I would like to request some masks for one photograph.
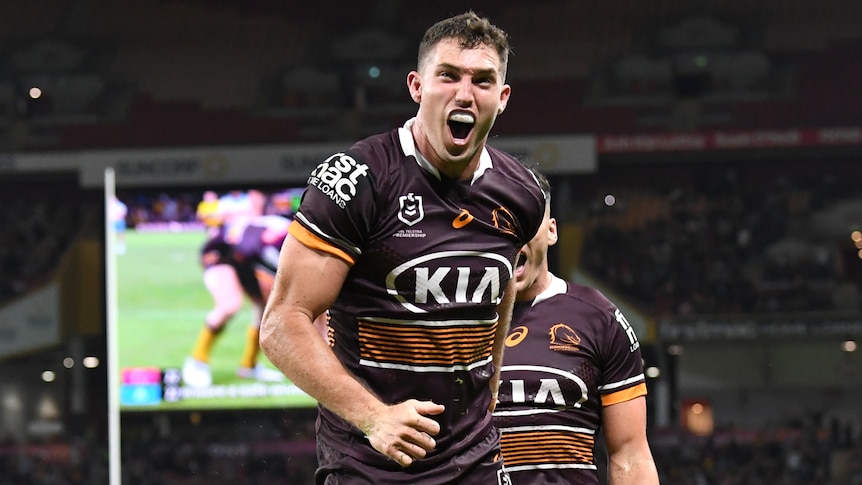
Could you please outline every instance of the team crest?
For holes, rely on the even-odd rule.
[[[495,227],[505,234],[516,235],[515,228],[515,219],[512,213],[507,208],[500,206],[502,207],[497,208],[492,211],[492,220]]]
[[[412,193],[399,197],[399,206],[398,219],[408,226],[412,226],[421,221],[424,217],[424,211],[422,201],[422,196],[417,196]]]
[[[578,347],[581,341],[580,336],[570,327],[563,323],[558,323],[551,327],[549,334],[550,334],[550,343],[549,347],[551,350],[574,351],[578,351]]]

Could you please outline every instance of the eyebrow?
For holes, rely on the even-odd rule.
[[[467,71],[471,71],[474,77],[483,75],[485,76],[492,75],[496,78],[498,75],[498,70],[493,68],[467,69],[462,68],[448,63],[442,63],[438,65],[438,68],[443,68],[461,73]]]

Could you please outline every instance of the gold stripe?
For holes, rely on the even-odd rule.
[[[291,223],[288,229],[289,233],[307,247],[325,252],[341,259],[351,265],[355,264],[354,258],[344,251],[330,244],[294,220]]]
[[[636,386],[602,396],[601,398],[602,406],[607,406],[618,403],[628,401],[647,394],[647,389],[646,384],[642,382]]]
[[[592,463],[593,459],[594,436],[585,433],[550,431],[529,431],[527,432],[505,432],[501,438],[501,448],[506,464],[510,466],[518,465],[537,464],[553,462],[558,463]]]
[[[378,361],[406,363],[413,365],[436,365],[447,366],[471,364],[491,355],[496,325],[464,327],[418,327],[402,325],[383,325],[360,320],[358,340],[360,345],[360,354],[362,358]]]

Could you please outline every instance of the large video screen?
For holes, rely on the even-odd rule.
[[[281,241],[301,197],[302,187],[232,187],[151,189],[118,187],[107,208],[116,270],[116,362],[120,410],[187,410],[282,407],[314,407],[317,402],[283,377],[257,346],[261,302],[266,298]]]

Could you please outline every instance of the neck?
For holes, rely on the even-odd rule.
[[[534,299],[540,294],[549,288],[554,278],[552,273],[545,266],[541,273],[531,285],[516,295],[516,302],[531,301]]]
[[[417,151],[434,167],[443,175],[451,179],[460,180],[465,180],[471,178],[478,167],[478,163],[481,155],[481,150],[477,150],[469,159],[456,161],[454,160],[447,161],[437,153],[424,132],[421,128],[418,117],[411,127],[411,131]]]

